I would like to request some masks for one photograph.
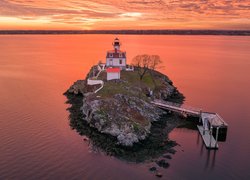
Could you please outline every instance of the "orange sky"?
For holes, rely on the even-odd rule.
[[[24,30],[33,29],[75,29],[79,30],[84,29],[235,29],[250,30],[250,0],[0,0],[0,30],[13,29],[20,29]]]

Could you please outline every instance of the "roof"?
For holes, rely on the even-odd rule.
[[[126,52],[124,51],[116,50],[118,51],[112,50],[108,51],[107,52],[106,58],[126,58]]]
[[[110,73],[119,73],[120,72],[120,68],[109,68],[105,70],[107,71],[105,72]]]
[[[209,120],[207,121],[209,121],[211,125],[218,127],[224,126],[228,126],[228,124],[216,113],[203,112],[202,114],[202,118],[207,119]]]
[[[125,51],[119,50],[111,50],[107,51],[107,53],[125,53]]]

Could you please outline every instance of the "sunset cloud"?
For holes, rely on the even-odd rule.
[[[250,29],[250,0],[161,0],[107,0],[103,1],[99,0],[69,0],[65,1],[53,0],[34,1],[32,0],[0,0],[0,29],[82,29],[174,29],[246,29]]]

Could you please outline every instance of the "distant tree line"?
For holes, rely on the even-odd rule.
[[[250,31],[248,30],[0,30],[0,34],[128,34],[149,35],[221,35],[246,36],[250,36]]]

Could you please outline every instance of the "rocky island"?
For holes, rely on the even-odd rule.
[[[108,57],[112,56],[112,66],[108,63],[103,64],[101,63],[92,67],[84,80],[77,80],[65,93],[68,99],[68,103],[72,105],[69,109],[71,114],[71,126],[81,134],[86,135],[96,143],[103,149],[110,154],[122,154],[132,159],[130,152],[134,152],[133,156],[137,156],[136,152],[143,152],[153,157],[157,151],[170,149],[175,143],[167,139],[167,134],[175,127],[183,123],[177,118],[173,114],[169,114],[165,111],[158,108],[151,103],[152,100],[157,99],[172,101],[182,103],[184,97],[173,84],[173,82],[165,75],[155,70],[150,66],[145,66],[145,59],[149,63],[158,61],[158,57],[145,55],[137,56],[133,62],[138,62],[133,66],[126,66],[126,52],[121,51],[116,47],[116,43],[120,41],[117,38],[114,43],[115,49],[107,52],[107,61],[109,61]],[[118,60],[119,67],[115,67],[115,58],[117,53],[119,53]],[[141,66],[143,61],[144,66]]]
[[[164,75],[154,70],[153,75],[157,84],[157,87],[154,91],[153,95],[150,97],[150,91],[154,85],[150,75],[147,75],[141,83],[136,72],[131,72],[121,71],[121,79],[108,81],[104,83],[104,87],[96,93],[94,93],[99,87],[98,85],[90,86],[87,84],[87,80],[78,80],[69,88],[66,94],[78,95],[82,96],[83,106],[80,108],[84,116],[83,120],[87,122],[89,126],[96,128],[99,132],[112,135],[112,136],[117,137],[117,141],[121,144],[127,146],[131,146],[135,143],[145,139],[150,133],[152,122],[159,120],[161,115],[165,114],[166,112],[158,108],[149,102],[154,98],[166,100],[172,99],[181,100],[182,97],[169,79]],[[103,77],[105,77],[105,72],[103,72]]]

